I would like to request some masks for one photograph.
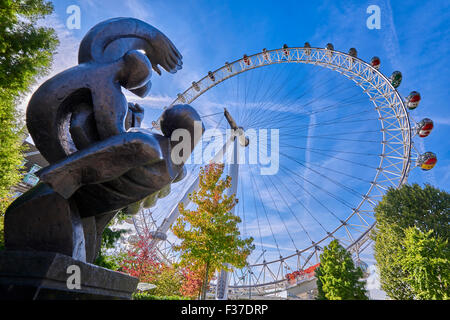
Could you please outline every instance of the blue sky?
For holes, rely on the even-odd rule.
[[[129,1],[59,0],[54,2],[56,18],[63,25],[67,17],[66,8],[73,3],[81,7],[81,30],[63,30],[65,35],[60,51],[67,55],[66,47],[73,49],[89,29],[98,22],[111,17],[126,16],[139,18],[157,27],[171,39],[183,55],[183,69],[175,75],[163,74],[162,78],[154,75],[152,94],[156,97],[165,97],[169,99],[187,88],[193,80],[202,78],[208,71],[223,65],[223,63],[240,57],[245,53],[249,54],[258,52],[263,48],[277,48],[286,43],[292,46],[300,46],[307,40],[314,46],[322,46],[331,41],[336,49],[344,51],[351,47],[357,48],[359,57],[368,60],[375,54],[382,59],[382,71],[387,75],[396,70],[403,72],[403,82],[399,90],[404,97],[412,90],[420,91],[422,98],[421,106],[413,112],[415,120],[428,117],[435,121],[435,131],[418,147],[437,153],[438,163],[431,172],[412,171],[409,182],[428,182],[448,191],[450,187],[450,151],[448,139],[450,128],[449,90],[450,68],[448,63],[450,30],[450,4],[446,1],[423,2],[419,1],[322,1],[313,3],[309,1],[209,1],[194,0],[190,1]],[[381,8],[381,30],[366,28],[367,7],[374,4]],[[71,55],[64,57],[66,65],[75,65],[76,52],[71,51]],[[164,102],[155,98],[155,106],[162,106]]]
[[[160,114],[162,107],[173,101],[177,94],[188,88],[193,80],[198,80],[210,71],[222,66],[225,61],[232,61],[241,57],[244,53],[249,54],[260,52],[262,48],[272,49],[279,48],[285,43],[291,46],[302,46],[306,40],[313,46],[322,47],[331,42],[337,50],[346,52],[352,46],[358,50],[358,57],[368,61],[375,55],[381,58],[381,71],[388,76],[395,70],[403,72],[403,81],[398,90],[404,97],[414,90],[421,92],[422,100],[420,106],[410,114],[418,121],[425,117],[432,118],[436,127],[428,138],[417,141],[416,146],[421,152],[432,151],[437,154],[438,162],[435,168],[427,172],[417,169],[411,172],[409,182],[428,183],[450,192],[450,124],[449,91],[450,69],[449,65],[450,47],[450,2],[446,1],[333,1],[204,1],[200,0],[182,1],[156,1],[132,0],[126,1],[60,0],[54,1],[55,14],[45,22],[56,28],[61,40],[61,45],[56,56],[52,74],[76,64],[78,44],[86,32],[98,22],[112,17],[125,16],[139,18],[155,26],[169,37],[183,55],[183,69],[174,75],[164,73],[161,77],[155,74],[152,79],[153,87],[150,96],[141,102],[146,108],[146,123],[148,124]],[[81,30],[70,30],[65,27],[67,6],[77,4],[81,10]],[[369,5],[378,5],[381,10],[381,29],[368,30],[366,23],[369,14],[365,12]],[[370,265],[374,261],[369,253],[366,257]]]

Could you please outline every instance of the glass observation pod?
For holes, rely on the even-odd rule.
[[[408,109],[413,110],[418,106],[421,100],[421,98],[420,94],[416,91],[412,91],[407,97],[406,100]]]
[[[179,100],[183,103],[187,102],[186,101],[185,96],[184,98],[183,94],[179,93],[180,94],[177,94],[178,101]]]
[[[430,170],[435,166],[437,162],[437,158],[435,154],[432,152],[427,152],[419,156],[418,161],[418,166],[420,166],[424,171]]]
[[[250,60],[246,54],[245,55],[244,53],[243,58],[245,65],[250,66],[251,63]]]
[[[233,72],[232,66],[228,63],[230,62],[225,62],[225,64],[227,71],[231,73],[232,72]]]
[[[289,56],[289,52],[287,44],[284,44],[283,47],[283,52],[285,57],[288,58]]]
[[[392,85],[394,88],[398,88],[401,83],[402,79],[402,73],[399,71],[394,71],[391,76],[390,79],[390,81]]]
[[[380,64],[381,62],[379,57],[375,56],[371,59],[371,63],[370,63],[372,67],[378,70],[380,66]]]
[[[354,48],[350,48],[348,54],[353,57],[357,57],[357,50]]]
[[[305,42],[304,47],[305,48],[306,48],[305,50],[305,54],[309,56],[311,53],[311,49],[310,49],[311,47],[309,42]]]
[[[193,87],[197,92],[200,91],[200,88],[197,82],[193,81],[192,84]]]
[[[333,44],[329,43],[325,46],[327,47],[325,48],[328,52],[327,51],[327,56],[331,58],[333,54],[332,51],[334,51],[334,47]]]
[[[211,71],[208,72],[208,78],[209,76],[210,80],[214,82],[215,81],[215,77],[213,72]]]
[[[417,132],[420,137],[427,137],[431,132],[434,127],[434,124],[432,120],[428,118],[425,118],[419,122],[417,128]]]
[[[270,62],[270,57],[268,53],[266,48],[263,48],[262,53],[263,51],[263,58],[268,62]]]

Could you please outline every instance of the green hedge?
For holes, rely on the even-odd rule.
[[[135,300],[190,300],[190,298],[182,296],[158,296],[143,292],[141,293],[135,293],[132,295],[132,299]]]

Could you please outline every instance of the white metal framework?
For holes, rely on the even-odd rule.
[[[295,253],[277,258],[269,261],[257,259],[247,267],[240,270],[235,270],[231,277],[229,289],[237,296],[273,294],[286,289],[287,284],[286,274],[294,269],[300,270],[311,264],[311,259],[316,258],[328,239],[337,239],[352,252],[359,252],[367,246],[370,232],[375,225],[373,209],[389,187],[397,188],[406,182],[411,169],[417,156],[413,144],[414,129],[411,125],[408,111],[403,100],[388,78],[370,64],[352,55],[331,49],[304,47],[285,47],[280,49],[268,50],[239,59],[209,73],[178,96],[169,107],[178,104],[191,104],[208,91],[219,84],[242,73],[258,68],[278,64],[310,64],[335,71],[354,82],[367,95],[375,110],[381,127],[381,151],[378,155],[379,162],[372,180],[367,187],[366,191],[351,209],[347,217],[333,230],[328,230],[325,236],[305,247],[297,249]],[[160,232],[166,233],[179,214],[176,204],[160,225],[151,227]],[[170,242],[153,239],[151,246],[164,248],[170,251]],[[187,202],[187,195],[197,187],[198,180],[194,180],[180,201]],[[143,214],[135,218],[136,230],[141,230],[142,221],[147,219]],[[224,152],[234,144],[227,141],[223,148]],[[154,128],[158,129],[158,122],[154,122]],[[265,254],[263,250],[260,258]]]

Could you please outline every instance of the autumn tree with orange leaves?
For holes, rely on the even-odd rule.
[[[231,187],[231,177],[227,176],[221,179],[225,165],[212,163],[201,169],[199,179],[199,189],[190,194],[189,198],[196,206],[196,210],[186,210],[181,202],[179,206],[180,215],[172,229],[173,233],[182,241],[179,245],[174,246],[175,250],[180,252],[180,265],[193,266],[204,270],[202,293],[202,299],[206,298],[207,287],[212,275],[217,271],[222,270],[232,271],[227,264],[239,269],[246,265],[246,259],[254,248],[253,238],[241,239],[238,224],[242,220],[231,212],[238,201],[234,195],[228,196],[225,191]]]

